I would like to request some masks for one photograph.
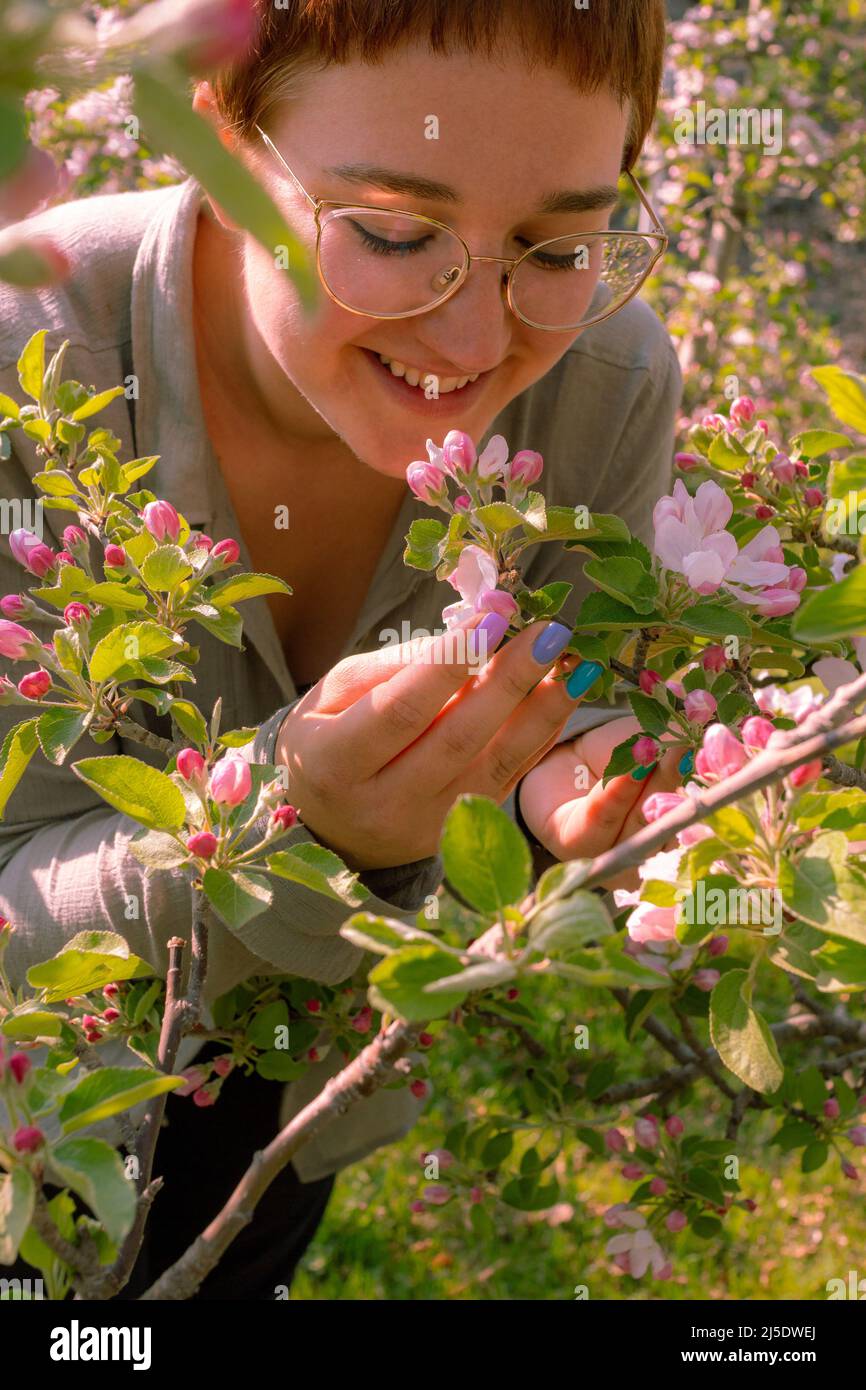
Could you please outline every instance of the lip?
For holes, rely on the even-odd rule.
[[[402,378],[395,377],[387,366],[381,363],[378,353],[371,349],[361,348],[362,353],[385,391],[389,391],[394,400],[402,406],[430,419],[453,416],[455,408],[465,409],[474,405],[484,389],[490,372],[482,372],[475,382],[468,383],[464,387],[442,395],[437,399],[428,399],[420,388],[408,385]]]

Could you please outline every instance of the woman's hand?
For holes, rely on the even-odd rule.
[[[681,752],[666,753],[650,776],[638,782],[629,774],[612,778],[604,788],[600,780],[614,747],[639,730],[639,722],[631,716],[601,724],[570,742],[556,746],[526,776],[519,790],[521,814],[535,838],[560,860],[592,858],[622,842],[646,825],[641,809],[646,797],[657,792],[672,791],[682,782],[678,769]],[[634,889],[640,884],[636,869],[629,869],[604,882],[602,887]]]
[[[519,780],[555,742],[577,702],[553,676],[576,663],[571,653],[562,665],[556,660],[570,639],[570,630],[559,623],[541,622],[529,626],[481,665],[484,648],[470,629],[481,626],[476,616],[451,632],[347,658],[330,671],[293,709],[280,728],[276,758],[289,769],[288,797],[313,835],[341,855],[353,869],[401,865],[437,852],[444,818],[459,794],[472,791],[502,802]]]

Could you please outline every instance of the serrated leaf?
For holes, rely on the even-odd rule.
[[[751,1005],[749,976],[745,970],[731,970],[721,978],[713,990],[710,1002],[710,1031],[712,1042],[725,1066],[744,1083],[760,1093],[767,1094],[777,1090],[784,1076],[784,1070],[775,1041],[765,1020]]]
[[[168,544],[159,546],[148,554],[140,567],[142,579],[147,587],[158,592],[171,592],[178,588],[193,572],[193,567],[187,555],[178,545]]]
[[[187,817],[183,796],[178,786],[165,774],[133,757],[118,754],[118,756],[83,759],[72,766],[77,776],[95,791],[111,806],[151,829],[170,831],[180,829]]]
[[[43,991],[42,1003],[59,1002],[67,997],[85,994],[110,982],[152,976],[155,972],[151,965],[130,951],[127,942],[116,933],[93,931],[79,932],[64,945],[63,949],[50,959],[32,966],[27,972],[26,979],[30,985]]]
[[[120,1156],[110,1145],[99,1139],[80,1136],[64,1139],[51,1149],[51,1163],[63,1182],[82,1198],[102,1223],[111,1239],[120,1243],[131,1228],[136,1212],[136,1189],[126,1177]]]
[[[37,721],[37,734],[39,743],[46,758],[57,766],[62,765],[69,753],[86,731],[91,718],[91,712],[71,707],[67,709],[57,708],[46,711]]]
[[[0,749],[0,819],[2,819],[9,799],[20,781],[38,745],[37,726],[39,720],[33,719],[19,724],[10,729]]]
[[[481,912],[496,913],[505,905],[517,903],[528,893],[531,873],[531,857],[527,842],[509,816],[491,800],[481,796],[465,794],[458,799],[446,818],[441,841],[441,853],[446,877],[449,883],[470,906]]]
[[[239,573],[228,578],[208,589],[206,595],[207,601],[219,608],[251,598],[277,593],[292,594],[292,588],[282,579],[266,573]]]
[[[204,874],[203,885],[205,893],[212,905],[229,926],[235,928],[241,927],[269,908],[273,899],[273,894],[264,878],[209,867]]]
[[[385,1012],[390,1012],[409,1022],[418,1022],[445,1016],[465,1000],[466,991],[459,987],[446,994],[434,996],[425,992],[425,986],[454,974],[454,958],[434,945],[422,944],[406,947],[387,956],[375,966],[369,975],[369,997],[374,1006]]]
[[[64,1133],[68,1134],[111,1117],[157,1095],[177,1089],[183,1085],[183,1078],[148,1069],[104,1066],[85,1074],[66,1096],[59,1110],[59,1117]]]
[[[20,1245],[32,1218],[35,1201],[35,1185],[29,1170],[17,1164],[10,1173],[0,1174],[0,1265],[9,1266],[15,1263]]]
[[[302,884],[314,891],[356,908],[370,896],[369,891],[361,883],[357,874],[350,871],[339,856],[322,846],[311,842],[303,842],[272,854],[268,860],[268,867],[282,878]]]

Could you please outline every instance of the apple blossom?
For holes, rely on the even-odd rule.
[[[839,1102],[835,1097],[831,1097],[824,1102],[823,1107],[823,1113],[826,1118],[831,1119],[836,1119],[842,1111]]]
[[[234,1063],[231,1057],[225,1054],[216,1058],[213,1063],[213,1069],[219,1077],[224,1077],[230,1074],[233,1069]]]
[[[513,484],[518,484],[526,488],[530,487],[539,480],[543,471],[543,459],[541,454],[531,450],[520,450],[514,456],[508,468],[508,480]]]
[[[451,429],[445,437],[442,448],[443,467],[454,479],[461,473],[466,474],[470,473],[477,458],[475,445],[470,436],[463,431]]]
[[[272,811],[269,824],[271,828],[282,831],[291,830],[298,822],[298,812],[294,806],[284,804],[277,807]]]
[[[760,520],[771,520],[775,515],[775,509],[767,503],[761,503],[755,506],[754,511],[755,517]]]
[[[717,702],[714,696],[707,690],[698,688],[688,692],[685,697],[684,706],[685,717],[691,722],[703,725],[708,723],[716,713],[717,707]]]
[[[185,747],[177,754],[176,763],[177,772],[186,780],[191,781],[199,778],[206,766],[203,756],[196,749]]]
[[[11,1074],[18,1085],[22,1086],[31,1068],[31,1063],[29,1058],[25,1053],[19,1052],[15,1052],[9,1060],[8,1069]]]
[[[85,623],[89,621],[91,617],[91,612],[86,604],[79,602],[72,602],[65,607],[63,616],[67,625],[71,626]]]
[[[820,488],[814,487],[809,487],[804,489],[803,496],[806,505],[811,508],[816,508],[822,506],[824,502],[824,493]]]
[[[624,1151],[627,1146],[626,1136],[617,1128],[611,1128],[604,1133],[604,1141],[606,1146],[611,1152],[616,1153]]]
[[[634,1124],[636,1142],[643,1148],[648,1149],[655,1148],[658,1144],[660,1139],[658,1124],[652,1115],[637,1117]]]
[[[62,540],[64,548],[68,551],[73,552],[77,547],[87,546],[87,538],[84,531],[79,527],[75,525],[65,527],[62,533]]]
[[[455,627],[478,612],[483,612],[482,597],[489,602],[490,593],[497,590],[498,573],[496,563],[490,554],[478,545],[470,544],[463,548],[456,567],[448,577],[448,581],[461,595],[461,602],[449,605],[443,610],[442,618],[447,628]]]
[[[209,859],[214,855],[218,847],[218,839],[214,833],[206,830],[195,833],[187,839],[186,846],[189,851],[198,858]]]
[[[56,563],[54,552],[33,533],[20,527],[10,533],[9,544],[12,554],[18,563],[39,579],[44,578],[54,567]]]
[[[657,1176],[650,1180],[649,1189],[651,1194],[655,1196],[661,1196],[665,1194],[668,1188],[666,1181],[662,1178]]]
[[[748,424],[754,416],[756,411],[755,402],[749,396],[739,396],[732,402],[729,413],[731,420],[740,425]]]
[[[426,1098],[429,1091],[429,1087],[427,1082],[421,1079],[415,1079],[410,1084],[409,1088],[413,1096],[419,1100]]]
[[[478,458],[478,475],[483,480],[499,479],[503,477],[508,459],[508,445],[503,435],[493,435]]]
[[[674,1138],[681,1136],[685,1129],[684,1121],[678,1116],[674,1115],[668,1117],[665,1121],[664,1126],[665,1130],[669,1137]]]
[[[407,482],[414,495],[420,500],[428,504],[433,504],[446,495],[445,475],[434,464],[419,461],[411,463],[406,471]]]
[[[640,1180],[644,1175],[644,1169],[638,1163],[628,1163],[623,1166],[622,1173],[628,1180],[633,1181]]]
[[[691,471],[700,465],[700,458],[694,454],[686,452],[677,452],[675,455],[675,465],[682,471]]]
[[[231,538],[225,538],[214,545],[210,552],[212,558],[221,562],[224,567],[228,567],[238,563],[240,556],[240,548],[238,542]]]
[[[14,619],[23,616],[28,610],[31,605],[20,595],[16,594],[10,594],[0,598],[0,610],[6,619]]]
[[[799,789],[820,778],[822,774],[823,768],[821,759],[815,759],[792,769],[786,780],[793,789]]]
[[[155,500],[146,504],[141,511],[141,517],[146,529],[157,542],[177,543],[180,530],[180,520],[177,512],[170,502],[163,500]]]
[[[619,1214],[619,1224],[629,1229],[624,1233],[613,1237],[606,1245],[606,1251],[622,1271],[637,1279],[641,1278],[649,1268],[657,1278],[669,1269],[668,1261],[649,1229],[642,1214],[633,1210],[625,1210]]]
[[[12,660],[18,660],[33,656],[40,646],[39,640],[33,632],[13,622],[6,620],[0,620],[0,655]]]
[[[741,727],[741,733],[744,745],[756,749],[765,748],[776,727],[769,720],[762,716],[750,716],[743,723]]]
[[[703,992],[711,992],[720,979],[720,971],[709,968],[703,968],[696,971],[692,977],[692,983],[697,988]]]
[[[358,1013],[351,1018],[350,1023],[350,1027],[355,1031],[361,1034],[367,1033],[370,1029],[373,1019],[373,1012],[371,1006],[364,1006]]]
[[[201,1108],[206,1108],[214,1104],[217,1098],[217,1094],[212,1085],[201,1087],[194,1091],[192,1096],[193,1104]]]
[[[40,700],[52,686],[52,679],[49,673],[40,667],[38,670],[26,674],[19,680],[17,688],[20,694],[29,700]]]
[[[729,945],[729,938],[723,934],[712,938],[707,944],[707,949],[710,956],[714,957],[718,957],[726,953]]]
[[[756,481],[756,475],[753,471],[745,470],[740,476],[740,483],[744,489],[749,489],[753,487]]]
[[[669,1232],[676,1234],[683,1230],[687,1226],[688,1222],[686,1214],[680,1210],[673,1210],[665,1217],[665,1225]]]
[[[706,672],[720,673],[727,668],[727,656],[723,647],[715,644],[703,650],[701,657],[701,665]]]
[[[719,780],[732,775],[743,767],[748,760],[746,750],[740,742],[725,725],[716,722],[705,729],[702,745],[696,756],[695,769],[698,775],[705,780]]]
[[[13,1148],[20,1153],[30,1153],[38,1151],[43,1145],[45,1141],[45,1135],[39,1127],[32,1125],[25,1125],[18,1128],[14,1134],[12,1140]]]
[[[209,791],[212,798],[217,804],[234,807],[242,803],[250,793],[252,786],[250,766],[245,760],[237,754],[228,753],[216,764],[210,775]]]
[[[638,679],[639,688],[647,695],[652,695],[656,685],[662,680],[660,675],[657,671],[647,668],[645,668],[640,671]]]
[[[847,1131],[847,1138],[857,1147],[866,1147],[866,1125],[857,1125]]]
[[[110,544],[105,547],[104,554],[104,562],[106,566],[113,568],[121,568],[125,566],[127,562],[127,558],[126,553],[122,546],[115,544]]]
[[[660,753],[660,747],[656,740],[646,735],[641,735],[632,746],[632,755],[635,762],[640,766],[650,766],[656,762]]]

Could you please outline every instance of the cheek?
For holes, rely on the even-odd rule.
[[[313,310],[305,312],[292,282],[260,246],[248,247],[244,269],[244,284],[247,312],[271,355],[290,378],[314,380],[321,375],[333,379],[336,356],[357,331],[358,319],[337,307],[321,290]]]

